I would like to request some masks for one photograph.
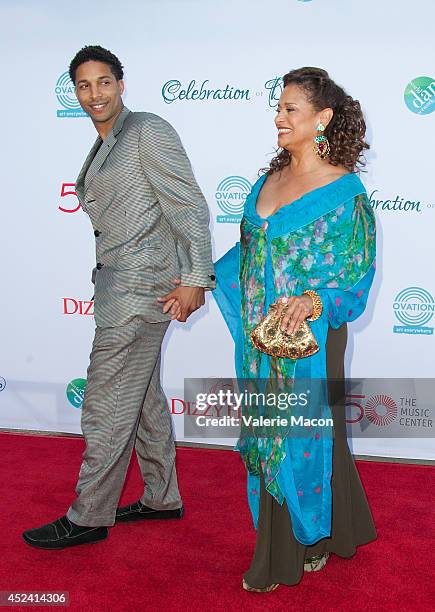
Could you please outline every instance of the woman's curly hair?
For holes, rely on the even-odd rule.
[[[366,165],[363,152],[370,147],[364,140],[366,129],[365,122],[359,101],[355,100],[331,79],[325,70],[313,67],[305,67],[288,72],[283,78],[283,86],[295,84],[305,92],[309,101],[317,112],[330,107],[333,111],[333,117],[323,133],[328,138],[330,146],[329,163],[334,166],[341,165],[351,172],[358,171]],[[280,149],[271,161],[266,173],[271,174],[282,169],[291,162],[291,154],[285,149]]]

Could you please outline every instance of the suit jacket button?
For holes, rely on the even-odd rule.
[[[97,237],[99,237],[101,233],[99,230],[95,230],[94,232],[94,236]]]
[[[102,268],[104,264],[103,264],[99,262],[96,264],[96,268],[99,270],[101,270],[101,268]]]
[[[216,278],[216,277],[213,273],[212,275],[209,275],[209,277],[213,282]]]

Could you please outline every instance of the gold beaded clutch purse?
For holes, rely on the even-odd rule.
[[[280,357],[294,359],[299,359],[313,355],[320,349],[310,327],[306,321],[303,321],[299,329],[292,334],[288,334],[280,329],[281,318],[277,313],[277,306],[272,304],[267,314],[251,332],[250,337],[252,342],[257,349],[273,357]]]

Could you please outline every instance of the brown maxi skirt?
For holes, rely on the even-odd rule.
[[[328,387],[329,397],[334,426],[333,465],[332,482],[332,526],[331,537],[322,539],[310,546],[305,546],[296,540],[293,533],[291,520],[285,500],[282,506],[265,490],[263,477],[261,479],[259,516],[255,551],[251,566],[243,577],[250,586],[260,588],[276,583],[291,585],[298,584],[303,576],[305,558],[328,552],[347,558],[352,556],[356,551],[356,547],[376,539],[376,532],[367,499],[347,443],[344,407],[344,356],[347,340],[347,324],[336,330],[329,328],[326,348]]]

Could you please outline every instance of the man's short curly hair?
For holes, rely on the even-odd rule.
[[[88,61],[97,61],[105,63],[109,66],[112,73],[118,81],[119,80],[123,79],[123,67],[119,59],[110,51],[98,45],[89,45],[82,48],[75,56],[72,60],[69,67],[69,74],[73,84],[75,81],[77,68],[82,64]]]

